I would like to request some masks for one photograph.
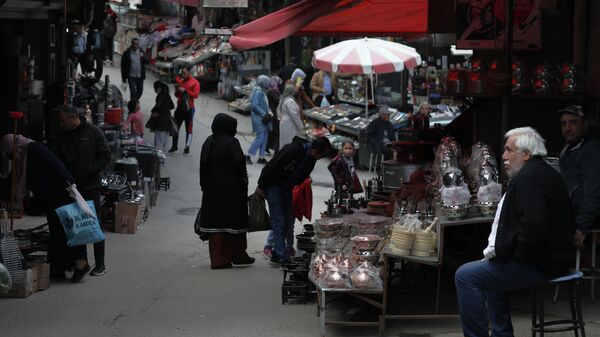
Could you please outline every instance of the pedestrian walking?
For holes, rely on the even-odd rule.
[[[298,105],[296,98],[297,87],[292,85],[286,85],[284,92],[281,96],[280,102],[277,108],[277,117],[280,119],[279,124],[279,146],[282,147],[290,143],[295,136],[299,135],[303,129],[304,125],[301,118],[300,108]]]
[[[139,48],[139,38],[132,38],[130,47],[124,52],[121,61],[121,70],[122,84],[129,84],[130,94],[130,100],[139,100],[143,93],[143,84],[145,77],[145,69],[144,64],[146,61],[142,53]]]
[[[83,118],[77,108],[67,104],[59,110],[59,121],[63,130],[58,139],[58,156],[65,166],[73,176],[80,192],[85,200],[92,200],[96,210],[100,210],[100,175],[111,160],[112,155],[103,133],[100,129]],[[90,275],[99,276],[106,273],[105,254],[105,240],[93,244],[95,265]]]
[[[116,35],[118,18],[115,12],[111,9],[108,3],[105,6],[106,17],[103,22],[103,29],[102,29],[104,60],[105,64],[113,65],[114,43],[114,36]]]
[[[169,89],[168,85],[160,81],[156,81],[153,86],[157,95],[155,100],[155,104],[151,111],[152,112],[151,119],[149,122],[149,126],[152,132],[154,132],[154,146],[166,150],[167,148],[167,140],[172,130],[172,121],[171,111],[174,107],[174,104],[169,94]]]
[[[260,75],[258,78],[250,96],[252,129],[256,136],[249,148],[246,155],[246,164],[252,164],[252,159],[250,158],[258,153],[259,158],[257,163],[262,164],[266,164],[267,162],[265,158],[264,158],[267,144],[270,121],[270,117],[268,99],[266,93],[270,84],[270,78],[264,75]]]
[[[181,76],[176,77],[177,84],[175,94],[177,98],[177,107],[175,113],[175,120],[177,124],[177,131],[173,137],[172,146],[168,153],[175,153],[178,149],[179,130],[182,124],[185,123],[186,138],[185,142],[185,146],[183,154],[189,154],[193,133],[193,121],[195,113],[195,108],[194,101],[199,96],[200,90],[200,83],[191,75],[191,68],[187,67],[181,69]]]
[[[255,259],[249,256],[246,251],[247,246],[248,214],[247,201],[248,179],[244,155],[238,140],[234,137],[237,131],[237,120],[223,113],[219,113],[215,117],[212,124],[212,135],[207,138],[202,147],[200,165],[200,183],[203,193],[200,214],[201,223],[200,228],[201,236],[208,236],[211,269],[219,269],[230,268],[234,265],[249,265],[254,263]]]
[[[272,76],[271,79],[269,88],[266,93],[268,99],[269,109],[274,116],[277,112],[277,108],[279,104],[280,98],[280,94],[279,87],[283,81],[277,76]],[[279,147],[279,121],[276,117],[271,119],[271,127],[269,131],[267,149],[267,154],[269,148],[276,152],[278,151]]]

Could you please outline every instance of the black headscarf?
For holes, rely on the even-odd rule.
[[[211,127],[213,134],[224,133],[232,137],[237,133],[237,119],[234,118],[224,113],[220,113],[215,116]]]

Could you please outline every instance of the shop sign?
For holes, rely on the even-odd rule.
[[[216,7],[237,8],[244,8],[248,7],[248,0],[204,0],[203,3],[203,7]]]
[[[456,0],[457,48],[462,49],[502,49],[504,45],[506,20],[505,15],[505,0]],[[541,23],[540,0],[513,0],[513,48],[521,50],[541,50]]]

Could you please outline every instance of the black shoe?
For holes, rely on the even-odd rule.
[[[272,257],[270,261],[270,264],[275,267],[281,267],[287,265],[289,262],[289,260],[281,260],[274,257]]]
[[[232,268],[232,264],[230,263],[227,264],[219,266],[211,266],[212,271],[213,270],[224,269],[228,269]]]
[[[251,265],[255,263],[255,258],[247,256],[243,259],[241,259],[237,261],[232,261],[233,265],[240,266]]]
[[[259,158],[257,162],[259,164],[266,164],[267,162],[267,160],[263,158]]]
[[[83,269],[79,269],[75,268],[72,276],[70,280],[71,283],[77,283],[81,282],[84,277],[89,273],[91,268],[88,263]]]
[[[90,273],[90,276],[101,276],[107,273],[107,269],[106,269],[105,265],[96,265],[92,270]]]
[[[250,156],[246,155],[245,157],[247,165],[248,164],[252,164],[252,161]]]
[[[184,149],[183,154],[186,155],[190,153],[189,145],[188,147],[187,145]]]
[[[271,154],[270,150],[268,149],[266,149],[265,152],[267,154]]]
[[[178,148],[175,146],[171,147],[168,151],[168,153],[174,153],[178,151]]]

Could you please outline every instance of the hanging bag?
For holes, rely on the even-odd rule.
[[[266,209],[265,199],[256,195],[257,194],[253,194],[248,197],[248,211],[249,217],[248,232],[265,231],[271,230],[271,224],[269,215]]]
[[[77,202],[60,207],[55,210],[66,234],[67,244],[70,247],[88,244],[103,241],[105,237],[100,227],[93,201],[86,201],[87,206],[93,211],[94,215],[91,215],[80,207],[78,202]]]

